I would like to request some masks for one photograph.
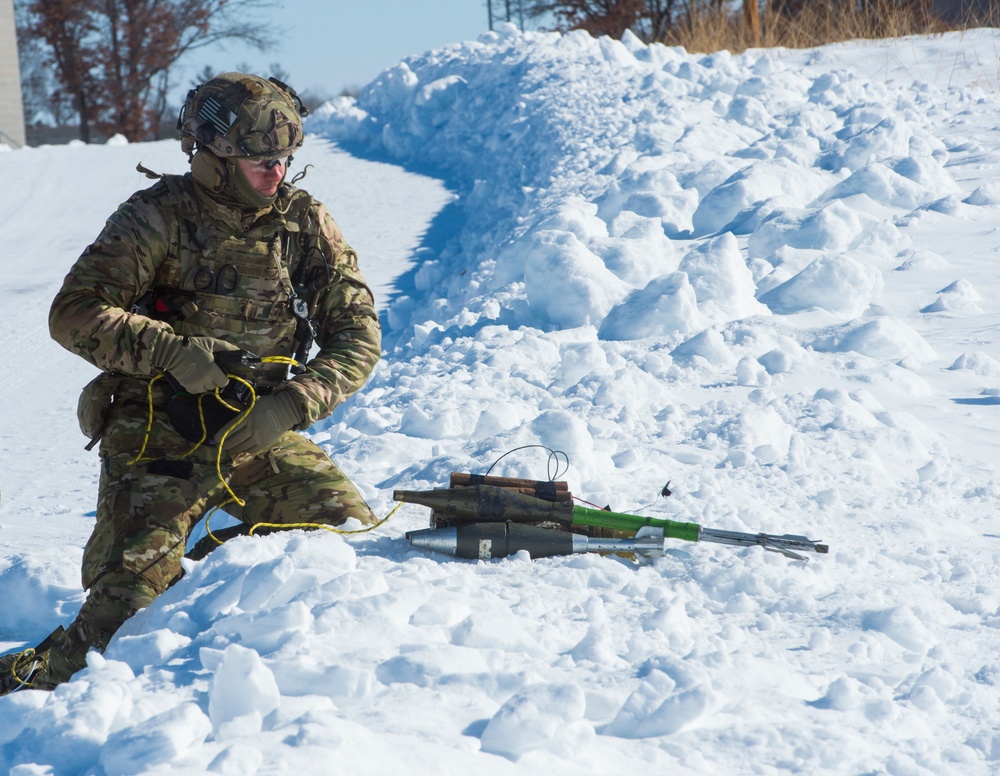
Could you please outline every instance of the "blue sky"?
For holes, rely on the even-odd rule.
[[[228,45],[224,48],[197,51],[181,62],[176,75],[178,99],[182,99],[196,73],[207,63],[217,71],[230,70],[243,63],[264,74],[270,74],[270,63],[280,63],[290,75],[290,84],[297,89],[311,89],[336,94],[346,87],[360,87],[370,82],[384,69],[394,65],[407,56],[449,43],[475,39],[489,28],[486,0],[311,0],[285,0],[270,12],[274,25],[284,30],[277,47],[264,52],[245,46]],[[494,13],[504,7],[504,0],[494,0]],[[518,0],[512,0],[511,6],[516,8]]]

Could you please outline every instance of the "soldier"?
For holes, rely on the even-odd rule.
[[[50,309],[52,338],[103,370],[81,396],[79,416],[84,433],[100,441],[101,476],[95,527],[83,553],[82,582],[89,595],[75,620],[33,649],[0,658],[0,695],[27,686],[51,690],[83,667],[88,649],[103,650],[118,627],[179,579],[187,541],[194,526],[211,509],[222,505],[245,524],[341,524],[350,517],[371,525],[376,518],[353,484],[316,445],[296,433],[325,417],[364,383],[380,356],[380,328],[371,292],[358,269],[357,258],[323,204],[285,181],[286,164],[303,141],[302,116],[307,113],[293,90],[278,80],[227,72],[190,91],[177,123],[192,169],[184,176],[147,174],[159,182],[123,203],[69,272]],[[317,356],[288,373],[293,354],[304,363],[315,339]]]

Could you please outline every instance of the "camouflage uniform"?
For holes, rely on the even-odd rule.
[[[188,176],[166,176],[122,205],[72,268],[51,307],[50,328],[53,339],[100,368],[113,386],[113,400],[101,430],[101,479],[95,529],[84,550],[82,582],[89,595],[74,623],[56,636],[44,670],[33,679],[33,686],[49,689],[83,668],[89,647],[102,650],[123,622],[167,589],[182,574],[180,562],[191,530],[209,509],[231,500],[217,470],[218,447],[207,442],[196,447],[177,432],[164,411],[173,392],[163,378],[152,382],[152,429],[147,393],[155,371],[152,359],[161,332],[219,338],[261,356],[291,356],[303,331],[292,309],[296,288],[306,288],[319,351],[305,372],[288,381],[286,365],[267,364],[253,373],[240,366],[231,371],[253,382],[258,394],[292,391],[302,408],[301,430],[327,415],[362,385],[380,356],[380,330],[372,295],[359,271],[356,257],[324,206],[306,193],[286,184],[272,206],[249,212],[224,205]],[[224,509],[245,522],[339,524],[351,516],[370,525],[375,517],[354,486],[316,445],[290,430],[268,452],[223,458],[221,473],[245,506],[229,503]],[[231,292],[205,281],[238,279]]]

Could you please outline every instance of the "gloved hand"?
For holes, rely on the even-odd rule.
[[[280,391],[274,394],[258,398],[249,414],[243,421],[237,424],[238,418],[228,424],[216,435],[216,439],[224,439],[224,450],[233,456],[243,453],[258,453],[272,448],[282,434],[299,424],[303,419],[301,404],[293,393],[288,391]]]
[[[156,341],[152,357],[153,366],[158,370],[168,372],[187,393],[198,394],[224,387],[228,381],[227,376],[214,361],[214,352],[240,350],[236,345],[211,337],[182,337],[169,332],[163,332]]]

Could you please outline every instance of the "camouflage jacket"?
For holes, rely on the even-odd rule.
[[[187,176],[164,176],[150,188],[136,193],[110,217],[100,235],[74,264],[53,302],[49,316],[50,333],[57,342],[105,371],[123,374],[121,395],[143,400],[146,382],[156,373],[152,361],[159,335],[168,330],[185,336],[216,336],[262,356],[294,354],[297,321],[292,310],[294,288],[308,301],[319,353],[307,363],[307,371],[285,382],[286,366],[271,365],[253,378],[265,390],[295,391],[303,407],[302,429],[324,417],[362,385],[380,357],[381,332],[372,294],[360,273],[355,252],[347,244],[327,209],[304,191],[289,186],[272,207],[247,215],[214,202]]]

